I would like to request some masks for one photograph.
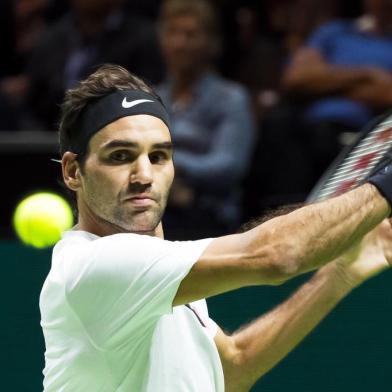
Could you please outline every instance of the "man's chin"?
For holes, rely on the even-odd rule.
[[[145,234],[149,234],[154,233],[156,229],[159,224],[159,220],[157,223],[155,219],[153,220],[143,219],[145,220],[143,220],[139,222],[137,220],[132,222],[132,223],[127,225],[127,231],[132,232],[130,233]]]
[[[123,210],[121,214],[117,214],[117,219],[115,219],[113,223],[122,228],[126,232],[142,234],[149,234],[154,233],[160,222],[161,218],[160,214],[157,211],[149,210],[137,212],[133,211],[130,213],[124,213]]]
[[[129,228],[128,232],[136,234],[146,235],[150,235],[154,236],[158,225],[133,225]]]

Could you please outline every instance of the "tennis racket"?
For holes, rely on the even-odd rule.
[[[392,161],[392,111],[389,112],[375,119],[360,132],[354,142],[342,151],[323,175],[310,193],[307,199],[308,203],[324,200],[341,194],[361,184],[374,173]]]

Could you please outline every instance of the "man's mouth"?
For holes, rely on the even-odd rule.
[[[135,206],[140,206],[142,207],[152,205],[154,202],[155,204],[155,199],[150,196],[151,195],[144,194],[140,194],[135,196],[129,197],[126,200],[126,202],[128,202],[134,205]]]

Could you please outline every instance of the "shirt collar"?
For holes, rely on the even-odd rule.
[[[212,81],[216,78],[216,74],[212,71],[207,71],[202,74],[192,87],[192,95],[196,97],[203,95],[208,88]],[[166,97],[170,103],[170,105],[173,105],[172,92],[174,85],[174,79],[169,77],[163,85],[163,90]]]
[[[81,230],[69,230],[64,232],[63,232],[61,236],[62,239],[75,238],[81,238],[86,239],[90,241],[95,240],[101,238],[101,237],[89,232]]]

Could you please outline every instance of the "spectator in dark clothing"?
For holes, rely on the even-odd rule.
[[[168,0],[163,6],[160,23],[161,42],[167,69],[166,81],[158,87],[158,92],[171,113],[171,133],[176,149],[174,161],[177,172],[177,179],[173,186],[165,223],[165,234],[172,238],[196,238],[205,235],[220,235],[235,228],[241,221],[241,204],[242,180],[248,168],[254,137],[254,121],[249,98],[244,88],[235,83],[222,78],[213,69],[213,59],[218,55],[220,45],[215,14],[207,1]]]
[[[260,3],[240,7],[237,11],[237,45],[231,43],[232,63],[238,63],[236,79],[241,81],[251,92],[259,124],[259,133],[250,171],[245,182],[245,205],[248,218],[260,215],[267,209],[272,209],[280,205],[302,202],[311,187],[312,171],[303,139],[304,138],[302,126],[297,119],[298,115],[292,102],[287,102],[284,92],[281,88],[282,73],[287,64],[288,57],[303,41],[310,31],[333,16],[338,12],[337,0],[268,0]],[[256,177],[263,185],[255,188],[254,183]]]
[[[20,129],[27,125],[26,123],[27,119],[24,112],[24,102],[28,88],[28,78],[25,72],[25,66],[34,48],[46,27],[45,13],[49,6],[49,0],[5,0],[0,3],[0,46],[2,50],[2,58],[0,66],[0,129],[11,131]]]
[[[64,91],[91,72],[94,67],[104,62],[111,62],[120,64],[152,82],[158,82],[161,77],[162,70],[157,43],[155,28],[152,23],[139,17],[126,13],[123,0],[71,0],[71,11],[48,30],[34,54],[29,70],[31,85],[29,104],[33,115],[44,128],[52,129],[58,117],[58,108],[56,104],[62,101]]]

